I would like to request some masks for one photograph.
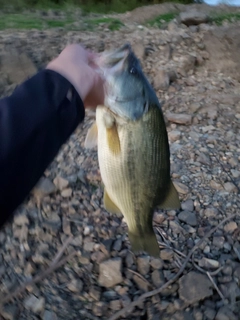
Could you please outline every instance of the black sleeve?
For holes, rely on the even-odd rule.
[[[0,100],[0,226],[11,216],[13,212],[25,199],[31,190],[36,184],[47,167],[57,154],[61,146],[69,137],[84,118],[85,114],[83,103],[78,94],[71,84],[66,79],[56,72],[49,70],[43,70],[32,77],[16,88],[11,96]],[[69,89],[73,90],[71,101],[66,97]]]

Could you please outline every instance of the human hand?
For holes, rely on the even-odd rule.
[[[103,85],[104,81],[99,72],[98,71],[97,67],[94,63],[95,54],[85,49],[81,45],[75,44],[71,44],[66,47],[60,54],[58,57],[53,60],[47,65],[47,69],[57,72],[66,78],[75,88],[83,101],[85,108],[95,108],[104,102],[104,89]]]

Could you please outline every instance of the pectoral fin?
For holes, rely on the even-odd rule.
[[[105,209],[111,213],[118,214],[116,215],[121,215],[121,211],[120,210],[110,198],[105,188],[104,190],[104,205]]]
[[[162,209],[179,209],[181,205],[180,204],[179,197],[177,192],[172,182],[171,180],[169,190],[167,195],[163,203],[161,203],[158,207]]]
[[[97,146],[98,136],[98,130],[96,122],[94,122],[92,126],[89,129],[87,133],[87,135],[84,144],[85,148],[89,149],[93,148]]]
[[[120,142],[118,133],[116,124],[114,123],[112,127],[106,129],[107,131],[107,140],[108,146],[111,152],[116,155],[120,153],[121,151]]]

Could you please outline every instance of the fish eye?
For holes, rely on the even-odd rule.
[[[130,73],[134,75],[137,74],[137,69],[135,67],[131,67],[129,71]]]

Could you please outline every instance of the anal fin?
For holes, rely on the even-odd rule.
[[[104,197],[103,202],[104,200],[104,206],[107,211],[113,214],[116,214],[118,216],[122,216],[121,212],[120,210],[110,198],[105,188],[104,191]]]
[[[181,205],[180,202],[179,197],[177,191],[174,186],[172,182],[173,181],[170,181],[170,185],[167,196],[166,197],[163,203],[161,203],[158,207],[162,209],[169,209],[167,210],[175,209],[179,209]]]

